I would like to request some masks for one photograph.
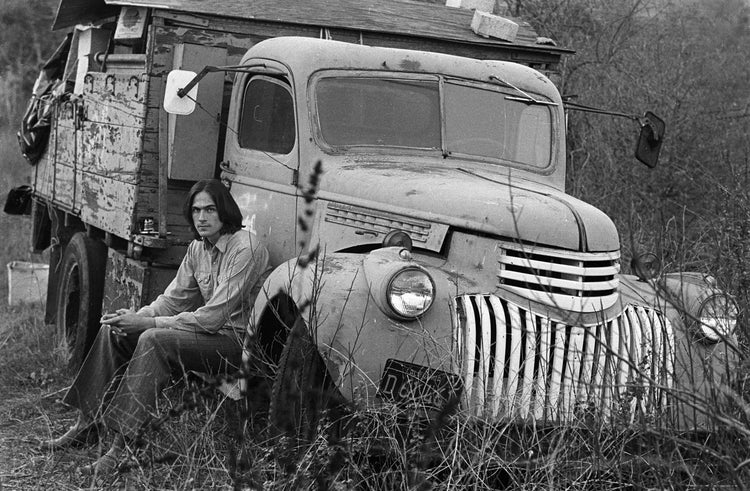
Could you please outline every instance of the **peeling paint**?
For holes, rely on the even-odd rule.
[[[403,70],[408,71],[420,71],[422,65],[418,61],[414,60],[405,59],[399,63],[399,67]]]

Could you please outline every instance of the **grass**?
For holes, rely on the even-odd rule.
[[[126,463],[126,470],[110,485],[122,489],[353,489],[365,490],[536,489],[746,489],[750,476],[747,450],[750,446],[746,418],[743,427],[723,423],[719,417],[729,413],[717,407],[717,432],[688,434],[636,425],[609,425],[585,419],[574,424],[540,427],[512,422],[493,423],[448,416],[439,423],[419,420],[396,406],[357,410],[348,417],[349,432],[338,438],[323,430],[311,444],[298,450],[288,439],[269,438],[264,412],[255,412],[250,420],[242,421],[236,404],[209,398],[194,398],[195,392],[178,385],[170,388],[163,411],[175,413],[162,426],[146,435],[145,443]],[[0,404],[0,489],[79,489],[91,486],[91,478],[76,471],[79,466],[90,463],[109,442],[107,437],[98,445],[54,453],[39,449],[38,440],[59,434],[73,422],[74,414],[57,402],[72,378],[55,355],[55,332],[43,323],[40,309],[33,306],[0,307],[0,312],[0,389],[5,395]],[[332,423],[324,418],[321,429]],[[189,410],[177,410],[185,402]]]

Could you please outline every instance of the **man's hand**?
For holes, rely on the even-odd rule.
[[[100,323],[111,326],[111,333],[120,336],[126,336],[133,333],[139,333],[156,326],[153,318],[137,314],[134,310],[123,309],[119,309],[114,313],[105,313],[101,318]]]

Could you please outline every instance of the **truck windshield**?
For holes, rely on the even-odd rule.
[[[441,129],[440,83],[436,80],[414,80],[368,77],[327,77],[319,80],[316,86],[317,112],[321,135],[326,144],[332,147],[378,146],[444,150],[448,156],[475,157],[498,159],[541,168],[548,167],[551,158],[552,136],[551,112],[548,106],[531,104],[507,98],[509,94],[491,85],[484,86],[447,81],[443,85],[444,133]]]
[[[440,149],[440,117],[439,86],[437,81],[423,81],[370,78],[323,78],[317,85],[317,103],[320,128],[324,140],[331,146],[391,146]]]

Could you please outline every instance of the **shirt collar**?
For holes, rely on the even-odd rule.
[[[220,253],[224,254],[227,248],[228,242],[230,238],[233,234],[224,233],[226,234],[221,234],[219,238],[215,244],[211,245],[210,241],[206,240],[203,240],[203,246],[206,251],[211,251],[214,246]]]

